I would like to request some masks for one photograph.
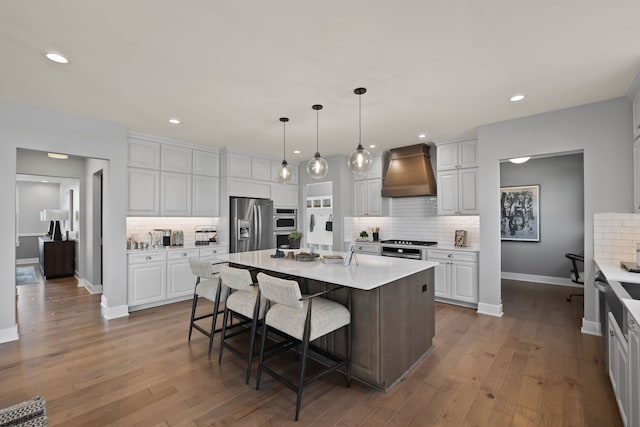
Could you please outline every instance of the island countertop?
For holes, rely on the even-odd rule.
[[[226,254],[220,254],[216,258],[234,263],[257,268],[330,283],[362,290],[371,290],[389,283],[434,267],[439,262],[405,259],[361,254],[357,254],[351,266],[346,267],[342,264],[325,264],[318,260],[307,262],[283,258],[272,258],[274,249]],[[320,252],[320,255],[340,255],[344,257],[345,253],[333,252]]]

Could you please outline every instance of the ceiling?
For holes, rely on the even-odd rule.
[[[220,147],[229,145],[280,158],[283,149],[281,116],[287,116],[287,158],[291,161],[306,161],[316,150],[316,114],[310,106],[317,103],[325,105],[319,113],[319,149],[323,155],[348,154],[358,143],[358,99],[352,90],[363,85],[368,91],[362,98],[362,144],[376,144],[374,151],[420,142],[417,134],[426,132],[427,140],[473,135],[480,125],[625,95],[640,67],[640,2],[636,0],[593,1],[451,0],[396,1],[366,0],[309,2],[300,0],[244,1],[154,1],[3,0],[0,15],[0,99],[89,116],[125,125],[130,130],[193,143]],[[43,58],[47,51],[63,53],[71,62],[62,66]],[[519,92],[528,98],[515,104],[508,99]],[[168,124],[170,117],[180,118],[182,125]]]

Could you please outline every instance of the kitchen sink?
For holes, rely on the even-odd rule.
[[[621,286],[627,291],[632,299],[640,300],[640,284],[634,283],[621,282]]]

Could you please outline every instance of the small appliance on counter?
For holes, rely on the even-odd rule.
[[[184,235],[183,231],[179,230],[173,230],[171,233],[170,245],[173,246],[183,246],[184,244]]]
[[[154,231],[162,233],[161,234],[161,242],[162,246],[171,246],[171,234],[172,230],[170,229],[154,229]]]
[[[197,246],[204,245],[208,245],[217,241],[217,226],[195,226],[195,245]]]

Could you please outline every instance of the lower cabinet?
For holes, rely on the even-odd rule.
[[[427,251],[427,260],[440,263],[434,268],[435,282],[435,296],[436,300],[470,306],[476,306],[478,302],[478,253],[459,250],[447,250],[431,249]]]
[[[608,373],[616,399],[622,420],[624,425],[629,425],[627,416],[629,407],[629,385],[630,379],[628,365],[628,345],[620,327],[612,313],[608,312]]]
[[[626,414],[628,426],[640,426],[640,329],[635,320],[631,319],[628,322],[628,365],[629,369],[628,376],[631,379],[629,385],[629,393],[628,410]]]
[[[188,299],[192,297],[195,284],[195,278],[191,272],[189,260],[193,258],[212,261],[216,259],[216,255],[227,253],[227,247],[218,246],[214,247],[181,249],[170,249],[162,251],[151,251],[128,254],[128,304],[131,310],[137,310]]]

